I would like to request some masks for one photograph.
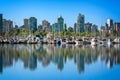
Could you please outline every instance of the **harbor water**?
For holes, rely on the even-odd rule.
[[[116,80],[120,79],[120,75],[119,77],[120,71],[120,45],[108,45],[110,46],[104,45],[93,46],[89,45],[72,45],[68,44],[60,45],[51,45],[29,44],[1,44],[0,47],[0,80]]]

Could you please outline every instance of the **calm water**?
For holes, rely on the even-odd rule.
[[[16,45],[8,44],[10,45],[5,44],[7,45],[0,45],[0,80],[116,80],[120,79],[120,47],[119,45],[109,46],[99,46],[95,47],[88,45],[84,46],[66,45],[60,45],[62,46],[54,45]]]

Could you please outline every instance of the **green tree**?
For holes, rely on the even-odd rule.
[[[73,32],[73,28],[71,27],[69,27],[68,30],[69,32]]]

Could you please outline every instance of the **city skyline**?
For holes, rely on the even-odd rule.
[[[98,25],[100,28],[100,26],[105,24],[107,18],[110,18],[114,20],[114,22],[118,22],[120,21],[119,17],[120,11],[118,11],[119,7],[118,8],[119,4],[118,1],[114,0],[108,1],[109,0],[103,1],[97,1],[93,0],[91,1],[87,0],[81,1],[83,0],[73,0],[75,1],[69,0],[70,1],[66,0],[34,0],[34,2],[31,0],[17,0],[19,1],[11,0],[0,0],[1,1],[0,5],[1,9],[0,8],[0,13],[3,13],[4,15],[3,17],[6,19],[10,19],[20,26],[21,25],[23,25],[23,20],[24,18],[28,18],[32,16],[37,18],[38,20],[38,24],[42,24],[42,21],[45,20],[49,21],[51,24],[55,23],[58,16],[62,16],[64,18],[65,22],[69,28],[69,26],[72,26],[73,28],[75,21],[76,23],[78,13],[81,13],[85,15],[85,23],[89,22]],[[7,4],[8,6],[5,5]],[[8,7],[9,6],[11,7]]]

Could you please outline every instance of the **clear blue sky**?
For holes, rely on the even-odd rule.
[[[57,21],[58,16],[62,15],[64,19],[67,24],[67,26],[73,26],[77,19],[78,13],[81,13],[85,15],[85,22],[90,22],[96,24],[100,26],[100,25],[104,25],[104,22],[105,24],[107,18],[111,18],[115,21],[113,22],[120,22],[120,1],[118,0],[0,0],[0,13],[3,13],[4,17],[4,18],[13,20],[15,22],[19,25],[21,25],[23,24],[23,20],[24,18],[28,18],[32,16],[36,17],[38,20],[38,24],[41,24],[41,21],[45,19],[49,21],[51,24]]]

